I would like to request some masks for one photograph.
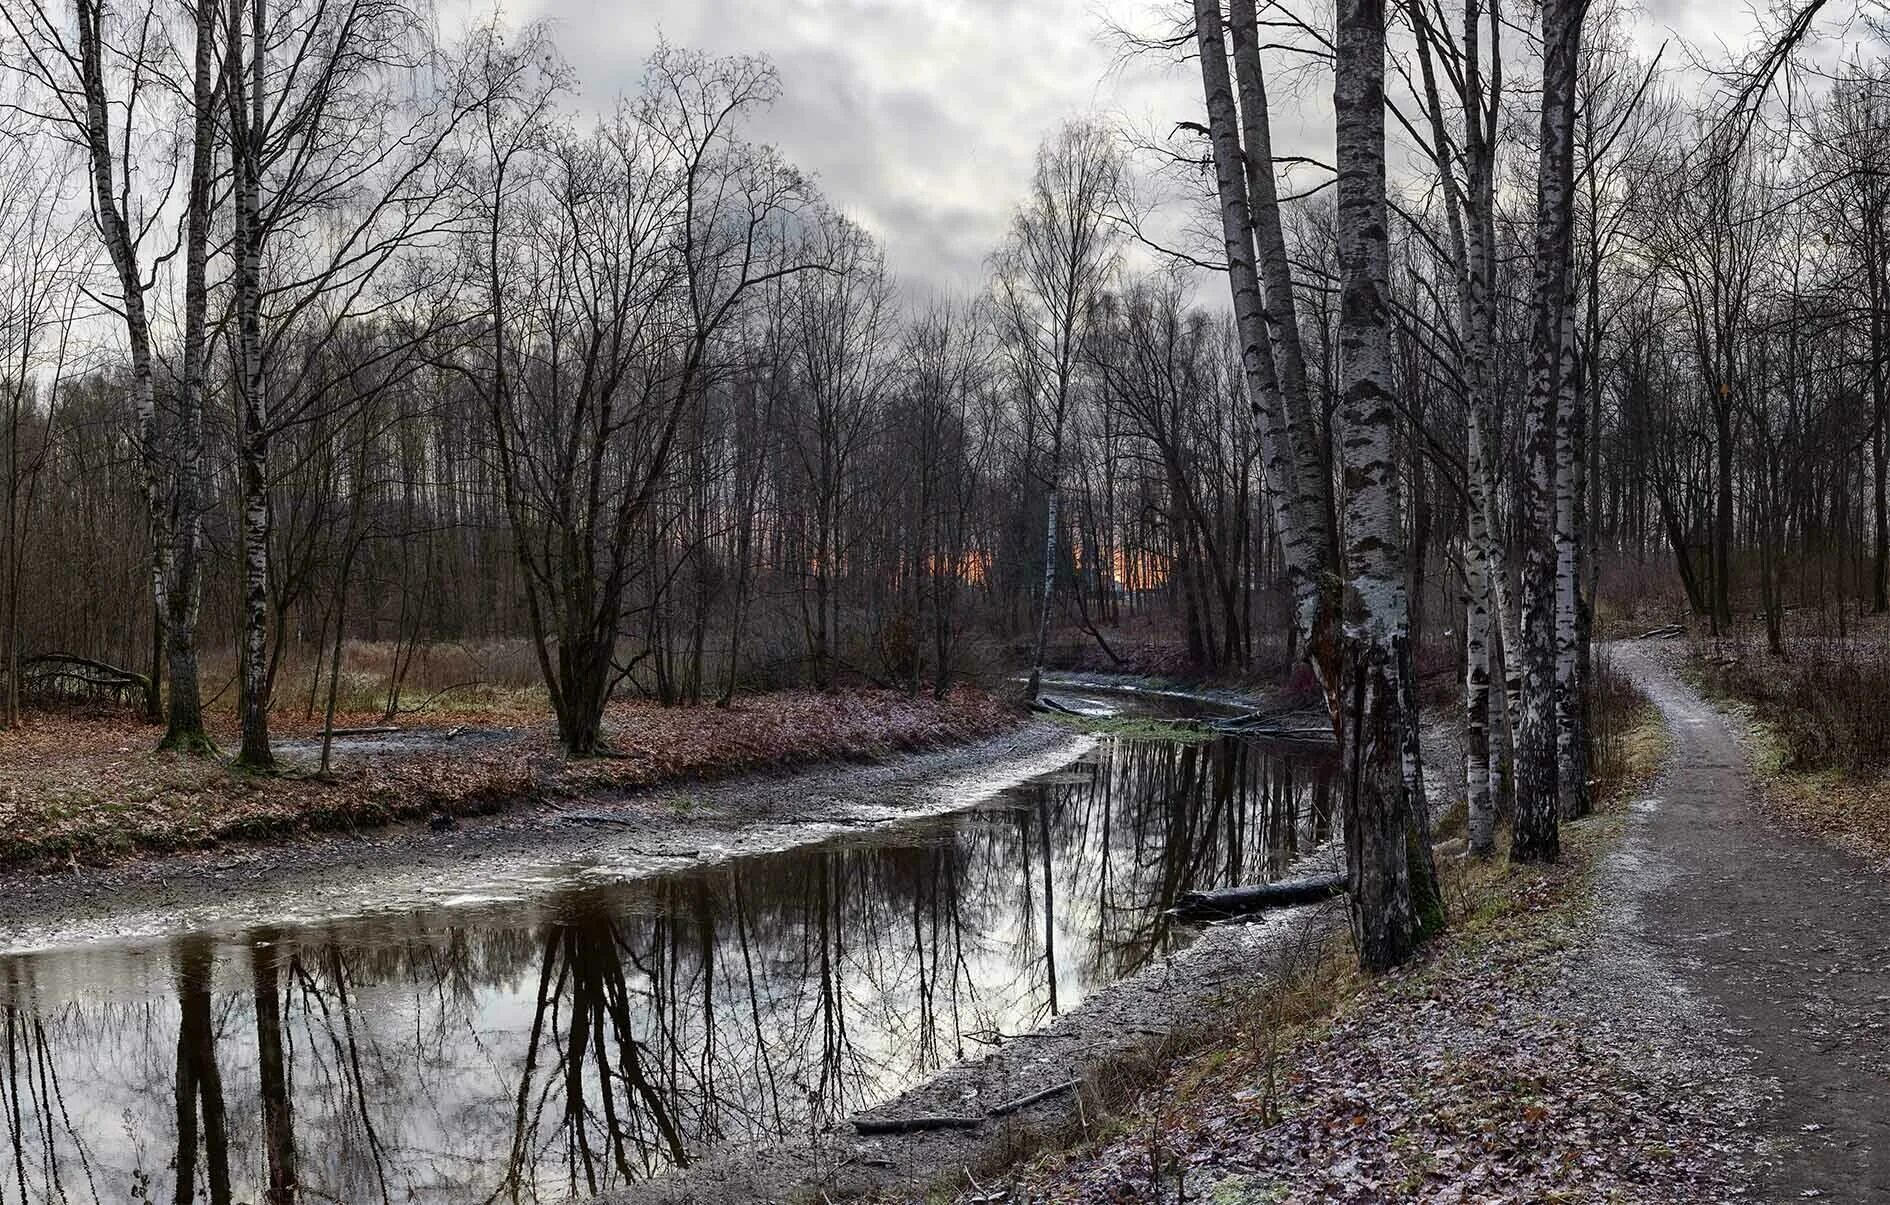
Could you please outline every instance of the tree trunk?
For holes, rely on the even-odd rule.
[[[149,571],[155,622],[161,625],[167,612],[167,585],[170,574],[171,553],[166,481],[168,456],[161,437],[153,380],[151,345],[143,282],[134,235],[118,188],[103,63],[102,6],[95,0],[77,0],[79,67],[85,107],[84,127],[94,213],[118,284],[130,356],[133,405],[137,420],[141,475],[151,553]],[[148,705],[155,702],[159,675],[154,671],[150,678]],[[166,642],[154,639],[154,664],[156,652]]]
[[[1264,147],[1250,155],[1241,147],[1240,128],[1218,0],[1195,0],[1196,30],[1232,302],[1240,341],[1244,385],[1262,436],[1263,487],[1294,601],[1294,645],[1308,659],[1321,682],[1336,731],[1342,722],[1341,657],[1336,631],[1334,554],[1328,517],[1331,505],[1327,471],[1317,445],[1309,403],[1296,411],[1283,394],[1255,257],[1255,212],[1249,201],[1248,166],[1259,160]],[[1256,123],[1264,121],[1264,99],[1255,76],[1248,116]],[[1290,295],[1290,272],[1282,256],[1278,266],[1285,287],[1274,292]],[[1261,225],[1269,230],[1278,221],[1277,206],[1268,206]],[[1282,316],[1291,305],[1281,297]],[[1270,183],[1271,160],[1264,162]]]
[[[263,95],[265,42],[264,0],[248,0],[250,19],[248,58],[243,57],[243,3],[231,3],[228,30],[230,67],[226,74],[233,148],[235,217],[231,243],[235,266],[236,354],[239,423],[243,610],[240,637],[239,714],[242,739],[236,764],[252,771],[271,771],[275,765],[268,729],[268,592],[270,513],[267,470],[269,435],[261,334],[261,135],[265,120]]]
[[[1555,591],[1556,731],[1558,774],[1558,805],[1562,819],[1576,819],[1589,814],[1587,738],[1583,702],[1585,687],[1581,659],[1581,494],[1584,483],[1579,459],[1585,439],[1587,422],[1580,379],[1584,366],[1578,363],[1573,305],[1563,304],[1560,383],[1557,390],[1555,465],[1555,516],[1556,576]]]
[[[1542,17],[1544,56],[1528,403],[1525,428],[1526,472],[1523,494],[1524,573],[1519,658],[1523,675],[1523,704],[1517,742],[1517,792],[1510,858],[1516,862],[1553,861],[1559,856],[1559,834],[1556,702],[1556,436],[1562,336],[1572,280],[1573,121],[1582,7],[1580,0],[1546,0]]]
[[[276,961],[280,956],[276,933],[266,932],[259,935],[251,950],[253,1005],[256,1027],[264,1144],[268,1186],[263,1199],[266,1205],[294,1205],[297,1198],[297,1175],[292,1103],[282,1035],[281,1002]]]
[[[1032,664],[1026,692],[1028,701],[1035,701],[1039,694],[1055,584],[1058,552],[1058,487],[1055,479],[1057,470],[1053,453],[1052,477],[1046,492],[1046,522],[1044,544],[1044,568],[1041,587],[1041,601],[1039,619],[1033,647]]]
[[[216,130],[213,6],[205,2],[197,5],[193,75],[193,145],[186,221],[184,327],[172,497],[170,542],[173,554],[164,625],[170,685],[168,726],[160,748],[193,753],[211,753],[215,746],[204,730],[197,650],[197,628],[201,597],[203,410],[207,371],[207,267]]]
[[[1407,645],[1409,608],[1402,554],[1401,505],[1395,449],[1397,414],[1391,387],[1384,137],[1385,12],[1382,0],[1340,0],[1336,40],[1334,102],[1337,121],[1337,225],[1340,283],[1340,392],[1346,557],[1345,694],[1349,706],[1343,733],[1346,782],[1344,836],[1354,938],[1363,968],[1378,972],[1405,961],[1426,929],[1442,920],[1433,908],[1421,917],[1414,900],[1437,900],[1421,800],[1411,797],[1411,787],[1419,779],[1409,739],[1416,720]]]

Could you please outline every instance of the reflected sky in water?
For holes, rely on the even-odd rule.
[[[1223,738],[1204,745],[1108,740],[1079,762],[972,812],[622,886],[574,886],[526,901],[272,930],[198,933],[160,943],[33,953],[0,960],[6,1052],[0,1083],[7,1143],[0,1199],[42,1202],[535,1202],[581,1198],[690,1160],[721,1143],[762,1141],[832,1124],[1054,1015],[1186,941],[1161,913],[1182,891],[1268,877],[1327,834],[1332,812],[1328,766]]]

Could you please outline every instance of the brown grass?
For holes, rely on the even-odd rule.
[[[1890,709],[1883,705],[1890,696],[1890,643],[1877,639],[1799,639],[1787,643],[1784,657],[1768,655],[1761,645],[1727,641],[1696,645],[1689,663],[1692,675],[1708,693],[1744,704],[1772,734],[1785,770],[1796,772],[1834,770],[1874,775],[1890,762]]]
[[[1698,642],[1691,649],[1686,672],[1705,692],[1745,712],[1752,721],[1751,750],[1767,811],[1794,829],[1876,857],[1890,857],[1890,708],[1890,637],[1877,631],[1842,639],[1799,637],[1787,642],[1785,658],[1769,656],[1760,645],[1736,641]]]

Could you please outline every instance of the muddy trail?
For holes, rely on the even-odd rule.
[[[1678,647],[1637,642],[1615,646],[1613,656],[1658,705],[1671,731],[1672,759],[1653,797],[1638,807],[1630,839],[1659,887],[1643,896],[1632,922],[1689,989],[1717,1011],[1731,1044],[1764,1086],[1757,1122],[1762,1156],[1755,1193],[1762,1200],[1826,1199],[1850,1202],[1890,1200],[1890,899],[1890,881],[1881,868],[1845,851],[1778,828],[1761,813],[1736,725],[1675,674]]]
[[[1113,1042],[1174,1025],[1261,951],[1262,926],[1205,941],[1164,913],[1183,891],[1275,876],[1329,841],[1334,809],[1328,753],[1280,750],[1237,737],[1094,737],[1040,722],[994,741],[945,753],[500,816],[447,832],[411,829],[245,848],[69,875],[12,875],[0,887],[10,943],[0,962],[8,1012],[1,1178],[29,1202],[180,1199],[179,1179],[210,1197],[351,1201],[570,1201],[619,1192],[663,1198],[670,1182],[710,1189],[703,1199],[750,1200],[816,1168],[811,1158],[885,1169],[851,1144],[851,1117],[932,1092],[959,1106],[1008,1100]],[[791,1152],[738,1173],[743,1155]]]

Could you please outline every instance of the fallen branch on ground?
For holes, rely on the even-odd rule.
[[[1080,1078],[1073,1078],[993,1107],[989,1112],[990,1117],[1003,1117],[1021,1110],[1049,1098],[1078,1087],[1081,1082]]]

